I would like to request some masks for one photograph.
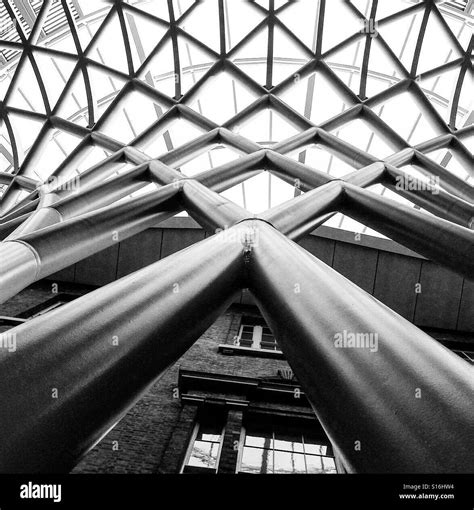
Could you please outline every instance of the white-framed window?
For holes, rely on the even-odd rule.
[[[234,345],[254,349],[261,349],[273,351],[281,351],[274,336],[269,327],[263,323],[256,324],[254,319],[250,318],[250,319],[243,317],[242,320],[238,335],[234,339]]]
[[[216,473],[218,468],[225,428],[225,416],[219,412],[201,412],[194,427],[181,471],[181,473]]]
[[[290,427],[268,421],[261,423],[254,421],[245,425],[242,429],[237,467],[237,473],[269,474],[337,474],[336,462],[330,442],[324,434],[318,433],[314,434],[305,427],[300,429],[296,426]]]

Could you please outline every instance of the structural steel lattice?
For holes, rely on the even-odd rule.
[[[0,40],[0,47],[23,52],[0,112],[12,143],[12,169],[0,174],[5,189],[1,198],[0,297],[3,302],[29,285],[185,210],[214,236],[7,332],[17,337],[16,353],[0,349],[0,468],[2,472],[68,471],[123,415],[166,368],[176,361],[228,306],[243,287],[251,291],[348,472],[471,472],[474,468],[473,371],[466,362],[294,243],[340,211],[424,256],[470,278],[474,276],[473,187],[425,155],[436,149],[449,149],[472,176],[472,156],[463,142],[473,134],[473,125],[455,126],[462,86],[472,74],[472,41],[463,49],[432,0],[417,3],[378,22],[380,26],[413,12],[423,13],[411,68],[406,70],[380,34],[378,39],[404,72],[403,78],[376,95],[366,97],[372,34],[358,32],[327,52],[322,51],[326,2],[320,1],[314,48],[309,48],[279,18],[292,2],[248,2],[264,19],[231,50],[226,50],[225,0],[217,0],[221,51],[211,49],[182,29],[182,24],[202,2],[195,2],[180,16],[175,16],[175,2],[167,0],[169,22],[140,9],[140,3],[113,2],[88,46],[82,47],[69,1],[60,1],[75,47],[75,54],[37,44],[54,1],[44,1],[29,32],[17,21],[18,40]],[[286,104],[279,95],[294,86],[294,76],[273,84],[273,34],[278,26],[309,59],[297,72],[301,78],[320,71],[351,106],[318,126]],[[422,74],[425,79],[445,70],[459,69],[457,84],[450,105],[450,121],[446,123],[419,86],[418,62],[429,17],[436,18],[462,56]],[[225,72],[259,97],[221,126],[187,106],[214,75]],[[256,216],[219,194],[265,170],[299,188],[303,193]],[[442,134],[413,147],[373,112],[375,107],[408,90],[425,116]],[[102,133],[100,128],[132,91],[166,106],[156,121],[126,146]],[[299,133],[268,148],[237,133],[235,128],[265,109],[280,113]],[[52,129],[64,130],[82,138],[78,146],[41,182],[26,172],[44,148]],[[399,150],[382,160],[338,138],[332,131],[355,119],[362,119]],[[119,18],[129,73],[110,68],[89,58],[88,51],[110,22]],[[151,139],[181,118],[202,130],[204,134],[158,158],[151,158],[136,147],[140,140]],[[355,94],[324,61],[327,55],[359,39],[365,44],[359,94]],[[167,29],[165,35],[138,69],[132,57],[131,37],[124,18],[132,13]],[[266,84],[258,84],[230,60],[234,52],[266,29],[268,37]],[[141,69],[170,40],[174,54],[175,97],[168,97],[142,78]],[[39,53],[72,60],[74,69],[55,107],[51,103],[34,56]],[[9,94],[22,67],[31,64],[41,92],[45,113],[22,111],[9,105]],[[354,171],[340,180],[286,155],[314,143],[354,166]],[[201,78],[183,95],[178,35],[206,52],[214,60]],[[242,154],[240,158],[187,179],[178,166],[217,145],[230,147]],[[99,118],[88,73],[94,65],[125,82],[105,112]],[[68,87],[76,78],[82,79],[87,93],[88,127],[57,115],[62,101],[66,100]],[[9,117],[13,113],[43,121],[41,131],[22,162]],[[342,331],[379,334],[379,351],[334,348],[334,335]],[[66,184],[78,178],[73,172],[88,147],[103,147],[111,155],[80,174],[80,188],[72,190]],[[395,184],[408,176],[402,167],[413,164],[428,178],[437,177],[436,194],[421,185],[403,189]],[[375,194],[368,187],[381,184],[419,207],[414,208]],[[4,7],[13,21],[19,16],[12,1],[4,0]],[[123,200],[150,183],[157,185],[155,191]],[[373,0],[368,23],[376,20],[378,0]],[[364,17],[350,1],[344,3],[357,17]],[[117,173],[124,161],[133,167]],[[58,399],[51,399],[51,388],[58,389]],[[51,177],[64,180],[53,187]],[[119,338],[119,346],[112,346],[112,337]]]

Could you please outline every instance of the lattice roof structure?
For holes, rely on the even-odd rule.
[[[206,240],[11,331],[18,336],[19,350],[13,354],[0,352],[0,386],[14,388],[6,400],[0,426],[9,440],[0,447],[1,470],[67,470],[95,443],[171,362],[175,361],[229,304],[237,290],[250,288],[348,471],[372,472],[461,471],[473,466],[471,400],[474,380],[468,366],[425,334],[293,243],[323,224],[385,236],[471,279],[474,275],[472,142],[473,138],[472,2],[275,0],[39,1],[4,1],[0,14],[0,77],[2,92],[0,243],[0,298],[5,301],[32,283],[183,211],[215,235]],[[382,346],[377,353],[336,351],[331,338],[340,331],[375,332]],[[48,373],[64,397],[55,403],[44,396],[51,385]],[[414,388],[425,388],[428,397],[413,406]],[[123,338],[124,347],[111,352],[106,339]],[[364,444],[362,452],[353,450],[354,440]]]

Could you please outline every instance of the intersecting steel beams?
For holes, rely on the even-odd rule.
[[[34,214],[10,236],[4,243],[0,243],[0,257],[6,260],[0,269],[0,303],[32,283],[152,226],[177,213],[183,206],[210,231],[220,228],[226,228],[248,217],[247,211],[207,188],[199,182],[191,179],[184,179],[182,175],[170,169],[169,174],[181,176],[158,190],[120,204],[113,204],[88,212],[93,205],[104,206],[112,196],[123,193],[123,180],[141,177],[147,166],[138,166],[113,180],[103,183],[99,191],[95,188],[85,190],[82,194],[65,198],[40,209]],[[10,253],[23,255],[19,260],[23,267],[18,279],[15,259]],[[224,178],[223,189],[234,184],[232,177],[228,183]],[[103,192],[111,185],[110,195]],[[151,172],[153,167],[152,163],[161,164],[152,161],[148,166]],[[122,186],[116,186],[116,181],[122,182]],[[162,178],[159,170],[157,175]]]
[[[402,318],[286,238],[263,220],[246,220],[224,232],[79,299],[60,309],[9,331],[16,336],[18,348],[14,356],[5,349],[0,355],[0,385],[15,389],[6,395],[0,422],[3,437],[0,449],[0,470],[8,472],[27,471],[59,471],[69,469],[109,429],[166,367],[176,360],[228,305],[235,291],[244,286],[250,287],[348,472],[459,472],[472,470],[473,411],[470,405],[474,382],[468,365]],[[337,349],[333,336],[343,332],[377,335],[377,349]],[[19,252],[10,255],[25,259],[18,269],[36,264]],[[20,385],[17,375],[20,369],[25,372]],[[58,399],[51,399],[52,390],[58,389]]]
[[[185,180],[182,184],[182,188],[180,197],[184,209],[202,226],[210,232],[215,232],[216,229],[225,229],[235,224],[236,222],[244,220],[249,217],[248,212],[236,204],[215,193],[197,181],[191,180]]]
[[[16,217],[4,222],[0,222],[0,241],[7,237],[19,227],[22,223],[28,219],[31,213],[25,213],[27,214],[20,215]]]
[[[248,266],[249,286],[325,430],[338,452],[347,471],[363,473],[421,473],[472,472],[474,468],[474,453],[471,447],[474,441],[474,409],[472,405],[474,379],[469,365],[404,319],[263,222],[259,226],[259,237]],[[345,334],[372,335],[364,348],[338,348],[334,341]]]
[[[16,184],[17,186],[26,190],[31,191],[35,190],[40,183],[32,178],[24,176],[17,176],[16,179]],[[16,177],[12,174],[4,172],[0,172],[0,184],[8,184]]]
[[[109,206],[98,210],[34,232],[22,235],[12,240],[0,244],[0,260],[5,261],[0,268],[0,302],[4,301],[32,283],[137,233],[175,214],[179,208],[175,198],[181,188],[172,183],[156,191],[121,204]]]
[[[36,208],[39,202],[39,198],[34,199],[18,208],[16,208],[4,216],[0,216],[0,226],[4,224],[4,223],[22,216],[28,217]]]
[[[173,256],[162,260],[62,307],[60,311],[37,318],[9,331],[16,339],[17,351],[10,354],[5,348],[0,351],[0,386],[4,388],[0,418],[0,473],[69,471],[78,461],[126,412],[168,366],[177,360],[229,305],[242,284],[244,259],[241,238],[246,225],[233,228],[235,236],[231,239],[226,232],[203,241]]]
[[[35,231],[90,211],[104,207],[140,189],[150,183],[145,179],[149,164],[142,164],[113,178],[100,183],[93,187],[85,185],[83,190],[78,189],[62,199],[55,193],[48,190],[42,193],[38,207],[28,219],[13,233],[12,237],[17,237],[22,234]],[[82,183],[78,178],[79,187],[82,187]]]
[[[325,214],[335,212],[340,206],[344,190],[342,181],[335,180],[303,195],[300,195],[290,201],[275,207],[259,215],[259,218],[272,224],[277,230],[293,239],[298,239],[317,228],[323,222],[327,220]]]

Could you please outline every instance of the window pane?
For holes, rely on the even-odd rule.
[[[201,434],[199,434],[198,439],[208,442],[219,442],[220,440],[220,435],[206,433],[204,432]]]
[[[303,449],[302,438],[301,434],[289,434],[279,431],[275,431],[275,442],[274,449],[281,450],[291,452],[296,452],[303,453]]]
[[[308,473],[319,474],[329,474],[336,473],[335,460],[331,457],[324,457],[309,455],[307,455],[306,458]]]
[[[245,441],[245,445],[247,446],[251,446],[263,448],[272,448],[273,446],[273,441],[271,437],[271,433],[270,431],[270,436],[260,435],[246,435]]]
[[[307,454],[322,455],[327,455],[328,453],[328,449],[326,445],[314,444],[309,444],[305,442],[305,453]]]
[[[188,465],[193,466],[208,468],[216,468],[218,452],[219,450],[219,443],[202,442],[197,440],[194,444],[193,450],[189,460]]]
[[[325,473],[332,473],[336,474],[336,469],[335,462],[334,458],[330,457],[322,457],[323,461],[323,464]]]
[[[322,473],[324,473],[323,463],[322,461],[322,457],[318,456],[307,455],[306,457],[307,471],[309,473],[317,474]]]
[[[276,340],[269,329],[268,328],[264,328],[262,337],[261,344],[262,349],[273,350],[278,350],[278,346]]]
[[[303,454],[294,453],[278,451],[275,451],[275,455],[274,460],[275,464],[274,469],[274,473],[290,474],[295,473],[306,473],[305,463]]]
[[[273,466],[272,451],[270,450],[248,447],[244,447],[242,458],[240,471],[249,473],[260,474],[273,473]]]

